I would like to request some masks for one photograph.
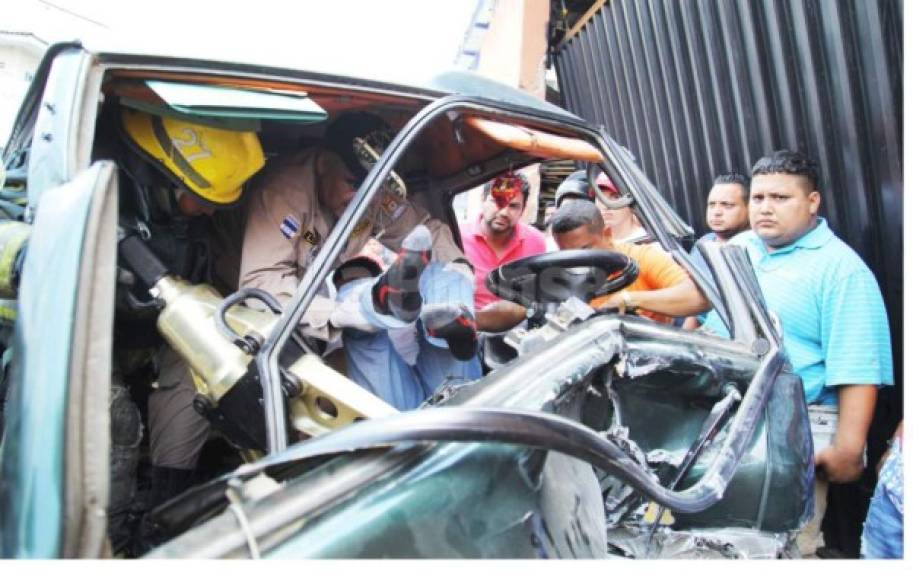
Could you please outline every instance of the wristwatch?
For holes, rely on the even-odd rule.
[[[621,309],[621,313],[626,313],[630,312],[633,313],[637,309],[637,305],[634,300],[630,294],[627,290],[623,290],[620,295],[622,302]]]

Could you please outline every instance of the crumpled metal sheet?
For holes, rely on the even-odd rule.
[[[618,553],[627,557],[641,559],[760,559],[793,558],[799,557],[795,544],[795,533],[771,533],[745,528],[720,528],[689,531],[678,531],[667,528],[659,528],[649,542],[649,527],[627,525],[609,530],[607,534],[610,553]]]
[[[634,488],[611,476],[603,482],[604,501],[606,524],[610,527],[616,526],[627,517],[635,507],[640,495]],[[653,480],[658,482],[659,480],[655,472],[650,468],[646,455],[633,440],[629,438],[629,428],[617,424],[605,432],[606,438],[615,443],[636,463],[650,473]]]

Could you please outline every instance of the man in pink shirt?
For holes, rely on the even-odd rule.
[[[529,183],[523,175],[509,172],[496,177],[484,187],[481,215],[475,220],[461,225],[463,251],[475,270],[475,289],[474,300],[476,312],[499,299],[487,289],[485,282],[489,273],[499,266],[524,257],[544,253],[546,246],[544,235],[533,227],[520,221],[529,195]]]

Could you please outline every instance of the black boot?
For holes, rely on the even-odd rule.
[[[151,510],[168,500],[178,495],[190,487],[194,481],[194,469],[185,469],[154,466],[154,464],[151,468],[150,497],[148,503],[150,511]]]
[[[377,281],[372,288],[372,297],[375,310],[380,314],[391,315],[404,322],[413,322],[418,318],[422,303],[419,287],[419,280],[426,266],[430,263],[432,239],[430,232],[425,226],[419,225],[404,239],[396,260],[390,267]]]
[[[442,304],[438,305],[427,305],[421,315],[423,324],[429,336],[446,340],[450,351],[456,358],[462,361],[470,360],[478,351],[478,338],[475,321],[473,316],[466,306],[449,304]]]
[[[128,550],[133,538],[140,515],[136,500],[136,484],[141,442],[143,436],[142,421],[139,409],[127,389],[119,380],[119,375],[115,374],[112,378],[112,384],[110,410],[111,419],[110,482],[108,512],[108,534],[114,554],[120,554]]]
[[[167,530],[159,529],[150,513],[158,506],[175,497],[190,487],[194,482],[194,470],[152,466],[151,470],[150,487],[147,503],[147,511],[140,524],[133,552],[135,556],[140,556],[168,539]]]

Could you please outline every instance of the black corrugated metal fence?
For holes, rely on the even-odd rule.
[[[887,303],[893,339],[896,383],[902,383],[902,0],[609,0],[576,35],[554,48],[554,56],[564,107],[587,119],[604,125],[617,141],[630,149],[659,189],[699,234],[706,230],[704,219],[705,198],[715,175],[734,169],[747,174],[758,157],[780,148],[802,149],[821,164],[823,213],[836,233],[859,253],[875,273]],[[901,412],[899,392],[891,412],[896,418]]]

